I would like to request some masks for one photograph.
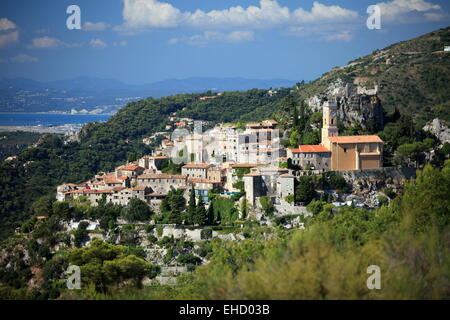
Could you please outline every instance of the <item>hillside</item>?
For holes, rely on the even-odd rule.
[[[45,82],[40,82],[24,78],[8,79],[0,79],[0,112],[37,112],[81,110],[85,109],[91,112],[100,113],[113,113],[125,106],[127,102],[139,100],[143,97],[151,97],[155,98],[184,93],[201,93],[210,90],[215,92],[232,91],[243,91],[255,88],[264,89],[293,86],[296,82],[283,79],[273,79],[265,80],[241,78],[211,78],[196,77],[181,79],[170,79],[146,84],[134,85],[127,84],[116,80],[85,77],[79,77],[74,79]]]
[[[397,43],[380,50],[376,50],[370,55],[351,61],[344,67],[336,68],[324,74],[316,80],[298,87],[298,92],[304,99],[325,92],[328,87],[339,79],[346,83],[356,83],[371,89],[376,85],[380,86],[378,95],[386,111],[391,114],[396,107],[400,112],[413,116],[421,124],[436,117],[450,120],[449,102],[450,98],[450,53],[443,51],[445,45],[450,44],[450,27],[438,30],[410,40]]]
[[[164,130],[165,125],[170,123],[169,116],[176,111],[179,117],[185,116],[215,122],[225,121],[230,122],[242,120],[260,120],[270,116],[276,110],[280,109],[284,97],[289,93],[291,89],[280,89],[277,94],[270,96],[266,90],[256,89],[242,92],[228,92],[214,99],[204,101],[199,98],[212,93],[208,92],[199,94],[183,94],[156,99],[150,98],[130,103],[105,123],[91,123],[84,127],[81,134],[81,141],[64,144],[59,136],[49,136],[37,147],[20,152],[16,161],[0,163],[0,227],[0,238],[7,236],[23,221],[33,214],[33,202],[43,196],[54,195],[56,185],[66,182],[82,182],[100,171],[108,171],[127,160],[130,155],[141,156],[150,152],[150,148],[142,143],[142,139],[156,132]]]
[[[200,97],[214,94],[210,92],[190,94],[181,94],[157,99],[151,98],[130,103],[105,123],[90,124],[83,129],[80,142],[73,142],[65,145],[59,137],[48,137],[39,147],[26,150],[19,154],[17,162],[0,164],[0,201],[3,205],[0,209],[0,237],[5,237],[16,227],[33,214],[32,204],[40,197],[54,194],[56,185],[66,182],[80,182],[103,170],[110,170],[133,154],[140,156],[150,151],[149,147],[142,144],[142,138],[164,129],[170,115],[176,111],[177,116],[210,121],[214,123],[221,122],[255,121],[274,116],[278,119],[290,114],[293,104],[287,100],[292,89],[279,89],[276,94],[270,95],[267,90],[253,90],[238,92],[227,92],[210,100],[201,100]],[[449,120],[449,112],[450,90],[448,86],[450,82],[449,65],[450,57],[448,53],[438,52],[450,38],[450,27],[412,40],[396,44],[354,61],[347,67],[331,71],[313,82],[297,84],[297,93],[303,98],[325,92],[329,85],[340,78],[345,82],[365,77],[367,87],[379,82],[381,104],[388,112],[397,107],[401,112],[415,116],[418,120],[438,117]],[[405,137],[405,132],[409,132],[408,120],[402,118],[398,125],[391,125],[382,137],[388,142],[388,151],[392,152],[401,144],[414,142],[413,137]],[[316,143],[318,138],[313,132],[298,139],[291,139],[294,146],[297,142],[308,143]],[[398,141],[389,141],[400,137],[404,140]]]

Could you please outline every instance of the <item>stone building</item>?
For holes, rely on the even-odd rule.
[[[331,153],[328,149],[321,145],[301,145],[296,149],[288,149],[288,157],[292,159],[292,164],[301,168],[301,169],[305,169],[308,167],[315,170],[329,170],[331,165]]]
[[[191,163],[184,165],[182,168],[182,175],[186,176],[189,178],[195,178],[208,179],[208,169],[212,167],[212,165],[211,164],[203,163]]]
[[[183,175],[158,174],[157,174],[145,174],[137,177],[137,186],[144,186],[152,188],[152,193],[161,194],[166,194],[172,189],[178,189],[182,187],[187,187],[187,176]]]
[[[145,168],[143,169],[148,169],[161,170],[161,166],[163,162],[168,160],[170,159],[166,156],[145,156],[140,159],[139,158],[138,164],[139,166]]]
[[[360,170],[381,168],[383,164],[382,154],[383,150],[383,141],[377,136],[372,135],[368,136],[342,136],[329,138],[331,152],[332,156],[331,161],[331,170],[335,171],[338,170]]]
[[[338,136],[337,119],[337,106],[334,100],[330,100],[325,103],[323,107],[323,118],[322,141],[321,145],[331,152],[331,164],[330,169],[334,171],[339,170],[356,170],[382,168],[383,163],[382,155],[383,151],[383,142],[377,135],[353,136]]]
[[[282,174],[277,180],[277,195],[281,203],[287,202],[285,200],[286,196],[294,195],[295,193],[295,178],[293,175],[289,174]]]

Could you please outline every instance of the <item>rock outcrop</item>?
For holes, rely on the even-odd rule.
[[[370,89],[349,83],[345,84],[340,78],[330,85],[324,94],[314,96],[305,100],[309,107],[315,112],[321,112],[323,103],[327,98],[332,97],[336,98],[338,105],[338,117],[340,122],[347,128],[353,126],[362,126],[360,128],[375,132],[383,129],[383,111],[380,100],[377,95],[378,88]]]
[[[431,133],[437,137],[442,145],[446,143],[446,142],[450,143],[450,129],[448,126],[448,124],[441,120],[437,118],[431,122],[426,124],[423,128],[423,130]]]

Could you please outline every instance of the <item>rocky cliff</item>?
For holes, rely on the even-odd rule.
[[[377,95],[378,87],[372,89],[368,89],[357,84],[351,83],[344,83],[340,78],[337,81],[331,84],[323,94],[313,96],[306,100],[307,105],[315,112],[321,112],[323,103],[327,99],[331,97],[337,99],[338,109],[338,114],[339,122],[346,128],[353,126],[359,126],[363,129],[374,133],[383,129],[383,109],[380,100]]]

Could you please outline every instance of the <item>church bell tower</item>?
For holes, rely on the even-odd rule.
[[[323,107],[323,123],[321,143],[323,146],[329,150],[331,150],[331,144],[328,138],[338,136],[337,119],[337,104],[334,98],[324,102]]]

